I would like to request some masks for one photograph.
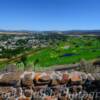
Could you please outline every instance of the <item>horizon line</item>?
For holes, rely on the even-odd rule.
[[[67,29],[69,30],[65,29],[67,30],[63,29],[57,29],[59,30],[55,29],[55,30],[52,29],[48,30],[50,29],[46,30],[37,30],[25,29],[0,29],[0,31],[13,31],[11,32],[16,31],[41,31],[39,32],[44,31],[100,31],[100,29]]]

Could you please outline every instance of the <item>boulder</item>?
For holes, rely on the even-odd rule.
[[[13,87],[0,87],[0,94],[5,93],[9,93],[14,91]]]
[[[8,100],[16,100],[14,96],[11,96],[11,98],[10,96]]]
[[[0,85],[3,86],[16,86],[16,84],[20,81],[20,77],[21,73],[19,72],[11,72],[1,75],[0,76]]]
[[[66,84],[68,81],[69,75],[64,73],[61,80],[58,80],[60,84]]]
[[[0,100],[3,100],[2,96],[0,94]]]
[[[48,85],[53,86],[59,85],[58,81],[56,80],[51,80],[50,84]]]
[[[50,82],[50,77],[48,76],[43,76],[41,77],[40,77],[39,81],[42,82]]]
[[[32,74],[27,74],[23,76],[25,77],[23,79],[22,77],[21,84],[23,87],[28,87],[32,88],[33,84],[33,79],[31,78]]]
[[[32,95],[32,90],[31,89],[27,89],[24,91],[24,95],[27,97],[31,97]]]
[[[45,85],[49,84],[51,79],[50,80],[50,76],[46,73],[36,73],[34,79],[34,84],[37,85]]]

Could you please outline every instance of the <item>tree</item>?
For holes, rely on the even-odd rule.
[[[24,70],[26,68],[27,64],[27,58],[24,54],[21,58],[21,61],[24,65]]]
[[[39,63],[39,59],[36,59],[34,62],[34,70],[35,72],[35,68],[38,63]]]

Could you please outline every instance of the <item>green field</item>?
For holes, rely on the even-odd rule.
[[[99,58],[100,56],[100,40],[98,40],[94,37],[69,37],[67,41],[61,42],[57,45],[56,46],[54,45],[55,46],[45,48],[35,53],[36,54],[32,54],[28,56],[27,57],[27,63],[29,64],[33,64],[35,61],[36,60],[38,59],[38,66],[45,67],[51,66],[53,65],[57,65],[66,64],[79,62],[82,59],[90,60],[92,59]],[[66,54],[70,54],[72,55],[67,55],[66,57]]]

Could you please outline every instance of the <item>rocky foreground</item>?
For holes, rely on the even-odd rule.
[[[24,71],[16,71],[14,72],[2,73],[0,76],[0,100],[84,100],[92,100],[95,98],[95,100],[96,100],[96,98],[99,98],[99,94],[97,97],[97,95],[95,96],[96,93],[100,92],[100,73],[92,73],[87,74],[83,72],[74,71],[70,72],[64,71],[52,71],[42,72]],[[94,95],[91,95],[91,93],[94,93]]]

